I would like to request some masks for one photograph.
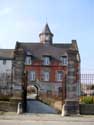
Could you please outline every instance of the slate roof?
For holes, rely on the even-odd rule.
[[[59,60],[60,56],[64,56],[67,55],[67,51],[70,50],[74,49],[73,50],[75,51],[77,47],[77,44],[75,39],[73,42],[73,39],[71,43],[53,43],[49,41],[48,42],[50,43],[41,43],[41,41],[38,43],[34,42],[36,43],[30,42],[31,43],[23,42],[17,42],[16,45],[16,49],[20,48],[21,49],[25,51],[25,52],[28,51],[32,54],[33,57],[41,59],[41,57],[46,56],[44,55],[51,56],[51,57],[56,59]],[[49,34],[53,36],[53,35],[47,23],[46,24],[43,30],[39,35],[39,36],[45,34],[46,36],[46,34],[48,35]]]
[[[0,59],[13,59],[13,57],[14,49],[0,49]]]
[[[23,43],[20,42],[19,46],[25,50],[23,51],[30,51],[32,54],[34,56],[40,59],[41,59],[41,57],[46,55],[49,56],[50,56],[59,60],[60,56],[65,56],[67,54],[67,50],[71,47],[71,44],[53,44],[49,45],[51,44],[36,43],[25,43],[21,42]]]
[[[62,48],[66,50],[70,48],[72,44],[71,43],[68,43],[64,44],[53,44],[54,47]]]

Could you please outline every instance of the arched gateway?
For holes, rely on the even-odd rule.
[[[36,85],[28,85],[27,88],[27,99],[37,99],[39,94],[39,87]]]
[[[36,43],[30,42],[32,43],[17,42],[16,44],[14,56],[14,62],[13,67],[15,79],[15,83],[22,85],[22,91],[19,92],[22,93],[23,104],[23,108],[25,105],[27,94],[27,87],[28,85],[35,86],[39,89],[39,96],[43,101],[47,101],[47,99],[51,100],[51,101],[56,103],[59,102],[65,102],[65,106],[64,110],[66,110],[66,115],[71,114],[78,114],[79,112],[79,98],[80,78],[80,56],[76,40],[72,40],[72,42],[70,43],[53,43],[53,34],[50,29],[48,25],[49,24],[46,24],[43,31],[39,34],[40,40],[40,42]],[[26,71],[27,75],[25,76],[23,75]]]

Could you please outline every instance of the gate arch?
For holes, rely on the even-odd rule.
[[[27,86],[27,99],[30,99],[31,96],[31,99],[38,99],[39,93],[39,87],[36,85],[31,85],[33,84]]]

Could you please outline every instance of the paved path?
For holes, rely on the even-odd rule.
[[[63,117],[59,115],[53,114],[55,115],[49,114],[30,114],[32,115],[28,114],[23,114],[25,115],[18,115],[12,116],[14,115],[10,116],[6,115],[8,116],[0,116],[0,125],[84,125],[82,124],[89,125],[94,125],[94,116],[88,116],[90,117],[85,116],[81,117],[82,116],[76,117]]]
[[[55,122],[57,121],[15,121],[17,120],[13,121],[8,120],[6,121],[0,121],[0,125],[83,125],[83,122],[66,122],[62,121],[64,122],[59,121]],[[85,125],[94,125],[94,123],[90,122],[84,122]]]
[[[45,113],[48,114],[46,113],[51,114],[57,114],[57,111],[53,108],[39,101],[32,99],[33,100],[28,100],[27,103],[27,112],[30,113]]]

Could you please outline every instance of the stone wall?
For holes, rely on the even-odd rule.
[[[17,112],[18,101],[14,102],[6,101],[0,101],[0,111],[9,112]]]
[[[15,89],[17,89],[18,87],[19,92],[18,90],[20,96],[22,92],[22,81],[24,70],[24,50],[21,48],[19,48],[15,50],[15,56],[14,54],[15,58],[13,64],[13,77],[14,89],[13,87],[14,91],[13,90],[14,93],[13,94],[15,95]]]
[[[24,70],[24,50],[22,48],[20,49],[15,50],[15,58],[13,66],[14,64],[14,79],[13,80],[20,83],[18,84],[21,84],[22,80],[22,78]]]

